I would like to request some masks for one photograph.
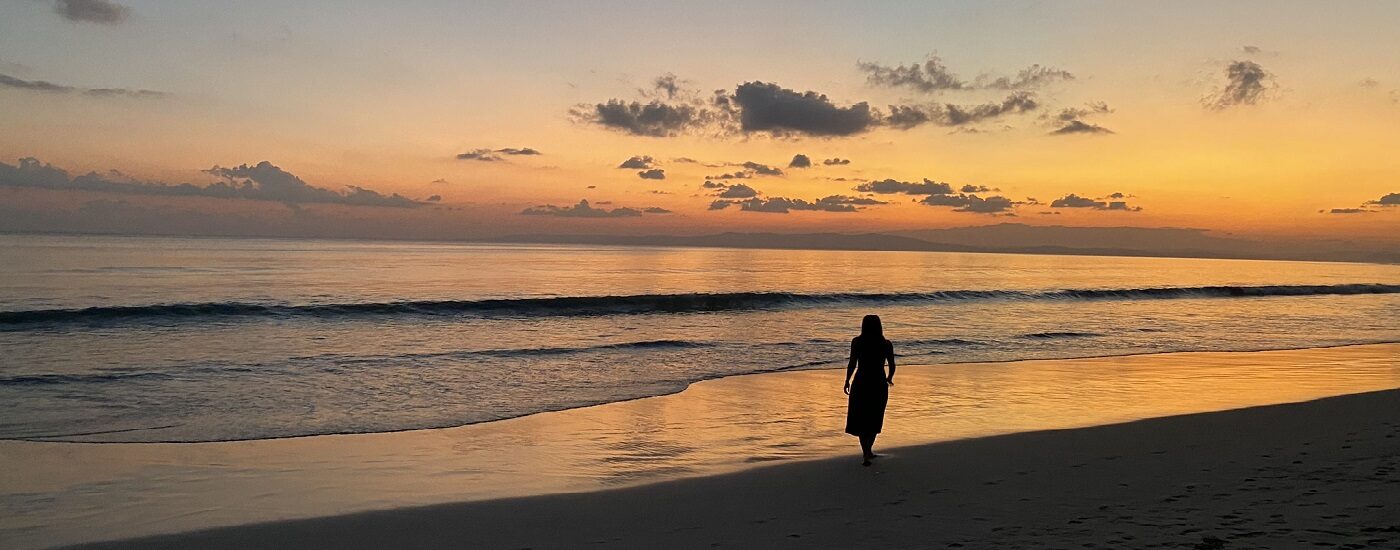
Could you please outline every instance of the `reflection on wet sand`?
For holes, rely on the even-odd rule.
[[[859,455],[854,439],[841,433],[845,412],[840,371],[824,370],[733,377],[698,383],[682,393],[449,429],[220,443],[170,444],[78,444],[0,441],[0,533],[7,546],[28,547],[369,509],[547,493],[585,491],[736,470],[777,461]],[[1093,359],[903,366],[892,394],[880,446],[897,461],[900,446],[1020,431],[1076,427],[1400,387],[1400,343],[1337,348],[1247,353],[1184,353]]]

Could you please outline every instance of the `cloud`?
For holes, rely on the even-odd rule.
[[[851,163],[850,159],[834,158],[829,158],[822,161],[822,164],[827,166],[838,165],[847,165]]]
[[[891,105],[889,115],[883,119],[883,123],[892,127],[905,130],[930,123],[942,126],[959,126],[976,123],[1009,114],[1016,114],[1031,111],[1040,107],[1033,94],[1026,92],[1015,92],[998,102],[991,102],[975,105],[938,104],[920,105]]]
[[[1364,204],[1372,205],[1387,206],[1400,206],[1400,193],[1389,193],[1373,201],[1368,201]]]
[[[1382,211],[1369,208],[1378,206],[1383,208],[1400,207],[1400,193],[1388,193],[1375,200],[1364,201],[1358,208],[1334,208],[1327,212],[1334,214],[1355,214],[1377,212]]]
[[[596,208],[590,205],[586,199],[582,199],[575,205],[562,207],[551,205],[543,205],[527,208],[522,211],[521,215],[538,215],[562,217],[591,218],[608,218],[639,217],[645,214],[667,214],[671,211],[656,207],[649,207],[640,209],[627,207],[620,207],[612,209],[602,208]]]
[[[655,159],[650,156],[643,155],[641,156],[634,156],[628,159],[617,166],[620,169],[649,169],[655,167]]]
[[[470,160],[486,162],[495,162],[505,160],[500,155],[519,156],[531,156],[542,155],[541,152],[535,149],[526,147],[527,148],[512,148],[490,149],[482,148],[455,155],[458,160]]]
[[[668,73],[653,79],[653,88],[651,91],[643,90],[639,90],[645,95],[663,96],[667,99],[674,99],[685,91],[681,82],[674,74]]]
[[[715,200],[709,205],[708,210],[722,210],[727,208],[733,204],[733,202],[724,200]]]
[[[662,180],[666,178],[664,170],[660,169],[649,169],[636,172],[641,179]]]
[[[66,19],[73,22],[87,22],[105,24],[118,24],[125,20],[130,11],[127,7],[105,0],[55,0],[54,11]]]
[[[1141,207],[1130,206],[1124,201],[1107,201],[1083,197],[1076,194],[1071,193],[1061,198],[1051,201],[1050,208],[1088,208],[1096,210],[1128,211],[1133,212],[1142,211]],[[1126,196],[1118,192],[1108,198],[1122,198]]]
[[[922,66],[918,64],[887,66],[872,62],[857,62],[858,69],[867,74],[867,83],[871,85],[894,88],[903,87],[926,93],[931,93],[944,90],[962,90],[968,85],[947,69],[940,58],[931,55]]]
[[[442,199],[441,195],[436,194],[429,196],[426,200],[426,202],[440,202]]]
[[[1277,86],[1273,75],[1256,62],[1250,61],[1233,61],[1226,68],[1226,84],[1220,89],[1201,100],[1208,109],[1221,110],[1244,105],[1253,105],[1268,99],[1269,95]]]
[[[1114,132],[1101,126],[1077,120],[1072,120],[1056,130],[1049,132],[1050,135],[1092,134],[1114,134]]]
[[[719,198],[732,199],[753,198],[759,194],[757,190],[745,184],[738,184],[725,187],[721,193],[717,195]]]
[[[782,169],[750,161],[745,161],[741,166],[750,171],[759,175],[775,176],[779,176],[783,175]]]
[[[661,137],[671,137],[704,128],[714,116],[702,107],[681,103],[667,103],[655,98],[647,103],[611,99],[604,103],[576,107],[571,112],[576,119],[638,136]]]
[[[849,213],[858,211],[857,207],[848,200],[852,198],[838,195],[834,195],[810,202],[802,199],[791,199],[783,197],[763,198],[753,198],[742,201],[736,201],[742,211],[785,214],[791,211],[815,211]],[[724,207],[716,208],[712,204],[711,209],[720,209]]]
[[[866,132],[879,124],[879,115],[864,102],[842,107],[835,105],[824,95],[813,91],[801,92],[781,87],[776,84],[755,81],[742,84],[737,87],[732,100],[740,109],[740,128],[746,132],[767,132],[774,135],[848,136]]]
[[[947,104],[944,109],[943,124],[951,126],[960,125],[997,117],[1009,113],[1020,113],[1036,109],[1039,105],[1031,94],[1023,92],[1018,92],[1010,95],[999,103],[989,103],[972,106],[960,106]]]
[[[750,171],[736,171],[738,172],[725,173],[715,176],[707,176],[708,179],[718,179],[722,180],[733,179],[750,179],[754,173]]]
[[[1011,210],[1016,204],[1004,196],[992,196],[984,199],[976,195],[961,193],[963,194],[936,194],[928,196],[918,202],[931,206],[949,206],[956,207],[955,211],[961,212],[984,213],[999,213]]]
[[[15,166],[0,162],[0,186],[167,196],[190,196],[272,201],[290,204],[322,203],[366,206],[415,207],[423,204],[397,194],[386,195],[372,190],[350,185],[342,192],[311,186],[296,176],[266,161],[251,166],[246,164],[230,168],[216,166],[204,172],[219,177],[222,181],[206,185],[186,183],[174,184],[134,181],[114,171],[104,175],[93,172],[70,178],[67,172],[32,158],[24,158]]]
[[[1262,52],[1261,48],[1251,45],[1246,45],[1242,47],[1242,51],[1247,54],[1254,55],[1259,54]]]
[[[450,183],[448,180],[441,178],[432,181],[429,183],[436,184],[446,184]]]
[[[886,194],[933,195],[952,194],[953,190],[950,184],[931,180],[926,178],[921,182],[907,182],[888,179],[864,183],[855,187],[856,191],[869,193]]]
[[[1048,115],[1042,115],[1043,117],[1048,118],[1055,122],[1070,122],[1091,116],[1112,113],[1113,111],[1106,102],[1088,102],[1085,107],[1070,107],[1064,108],[1052,116]]]
[[[702,184],[702,188],[711,189],[722,189],[728,186],[725,184],[707,180]]]
[[[960,188],[960,192],[965,193],[983,193],[997,191],[997,189],[990,188],[986,186],[966,184]]]
[[[858,69],[867,74],[867,83],[873,86],[891,88],[905,88],[924,93],[937,93],[945,91],[986,89],[1001,90],[1024,90],[1036,88],[1058,81],[1073,80],[1075,76],[1067,71],[1043,66],[1036,64],[1021,70],[1013,77],[981,75],[969,83],[950,71],[939,57],[931,56],[922,65],[918,64],[888,66],[872,62],[857,62]]]
[[[812,161],[806,154],[796,154],[788,164],[788,168],[808,168],[812,166]]]
[[[40,80],[26,80],[3,74],[0,74],[0,88],[10,88],[43,93],[68,94],[75,93],[93,97],[104,97],[159,98],[168,96],[168,93],[150,90],[140,89],[110,88],[84,88],[57,84]]]

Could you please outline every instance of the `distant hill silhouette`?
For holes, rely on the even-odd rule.
[[[1400,264],[1400,249],[1379,244],[1365,245],[1344,241],[1268,241],[1214,236],[1200,229],[1174,228],[1033,226],[1024,224],[1007,223],[995,225],[882,233],[726,233],[692,236],[649,235],[641,236],[587,234],[515,235],[492,239],[491,242],[659,246],[843,250],[927,251],[1072,255],[1350,261]]]

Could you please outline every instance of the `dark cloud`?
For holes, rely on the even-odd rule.
[[[1013,208],[1015,203],[1006,197],[998,196],[992,196],[984,199],[976,195],[963,193],[959,194],[937,194],[926,197],[918,202],[931,206],[948,206],[955,207],[955,211],[978,213],[998,213],[1007,211]]]
[[[1221,110],[1243,105],[1253,105],[1267,99],[1270,92],[1277,87],[1273,75],[1257,63],[1252,61],[1235,61],[1226,66],[1226,83],[1224,87],[1201,100],[1208,109]]]
[[[670,213],[670,211],[655,207],[639,209],[627,207],[620,207],[612,209],[592,207],[587,200],[580,200],[576,205],[563,207],[552,205],[542,205],[524,209],[520,214],[527,215],[540,215],[562,217],[593,218],[606,218],[639,217],[645,213],[650,214],[661,214]],[[609,204],[600,201],[598,204]]]
[[[99,174],[94,172],[70,178],[67,172],[32,158],[24,158],[15,166],[0,162],[0,186],[22,187],[165,196],[190,196],[272,201],[290,204],[322,203],[368,206],[414,207],[422,204],[397,194],[388,195],[356,186],[349,186],[342,192],[311,186],[299,178],[266,161],[251,166],[246,164],[230,168],[216,166],[204,172],[219,177],[222,181],[206,185],[186,183],[174,184],[135,181],[118,173]]]
[[[967,84],[947,69],[940,58],[931,55],[923,65],[918,64],[887,66],[872,62],[858,62],[858,68],[867,74],[867,81],[870,85],[894,88],[903,87],[926,93],[931,93],[944,90],[958,90],[966,88]]]
[[[921,182],[907,182],[888,179],[864,183],[855,187],[856,191],[869,193],[886,194],[931,195],[944,195],[954,193],[950,184],[931,180],[926,178]]]
[[[1400,193],[1389,193],[1376,200],[1364,203],[1370,205],[1389,206],[1400,206]]]
[[[738,184],[725,187],[721,193],[717,195],[719,198],[730,199],[738,199],[751,198],[755,197],[759,194],[757,190],[745,184]]]
[[[1019,71],[1014,77],[981,75],[972,82],[964,81],[948,69],[939,57],[931,56],[922,65],[918,64],[888,66],[870,62],[858,62],[858,68],[867,75],[867,83],[873,86],[892,88],[906,88],[925,93],[934,93],[953,90],[991,89],[998,90],[1023,90],[1037,88],[1056,81],[1073,80],[1075,76],[1068,71],[1037,65],[1033,65]]]
[[[441,195],[435,194],[430,196],[425,200],[428,202],[440,202],[442,199]]]
[[[1099,210],[1132,211],[1132,212],[1141,211],[1142,207],[1129,206],[1125,201],[1107,201],[1082,197],[1071,193],[1063,197],[1052,201],[1050,205],[1051,208],[1087,208]],[[1109,196],[1113,198],[1119,198],[1123,195],[1120,193],[1115,193],[1118,197]]]
[[[766,132],[776,135],[847,136],[866,132],[879,124],[879,115],[863,102],[844,107],[835,106],[825,95],[813,91],[801,92],[780,87],[776,84],[755,81],[742,84],[737,87],[732,100],[740,109],[740,128],[746,132]]]
[[[456,158],[460,160],[470,160],[488,162],[502,161],[502,158],[489,149],[477,149],[472,151],[458,154]]]
[[[827,166],[838,165],[847,165],[851,163],[850,159],[834,158],[830,158],[822,161],[822,164]]]
[[[1368,208],[1377,206],[1385,208],[1396,207],[1400,207],[1400,193],[1388,193],[1375,200],[1366,201],[1356,208],[1334,208],[1327,212],[1334,214],[1355,214],[1375,212],[1382,211]]]
[[[808,211],[841,212],[845,213],[858,211],[856,206],[843,200],[847,197],[837,196],[831,196],[811,202],[801,199],[791,199],[783,197],[763,198],[754,198],[737,202],[742,211],[785,214],[791,211]]]
[[[808,168],[812,166],[812,161],[806,154],[796,154],[788,164],[788,168]]]
[[[703,188],[710,189],[722,189],[728,187],[725,184],[707,180],[702,185]]]
[[[959,192],[966,193],[982,193],[998,191],[997,189],[990,188],[986,186],[968,184],[961,187]]]
[[[950,104],[944,105],[943,116],[943,124],[953,126],[977,122],[1011,113],[1021,113],[1037,109],[1039,105],[1030,93],[1018,92],[1010,95],[999,103],[989,103],[971,106],[959,106]]]
[[[715,200],[709,205],[708,210],[722,210],[727,208],[733,204],[733,202],[724,200]]]
[[[1247,54],[1254,55],[1260,54],[1262,52],[1261,48],[1251,45],[1247,45],[1242,47],[1242,51]]]
[[[889,126],[906,130],[929,123],[941,126],[959,126],[976,123],[1010,114],[1017,114],[1034,110],[1040,107],[1033,94],[1026,92],[1014,92],[1001,101],[974,105],[939,104],[919,105],[891,105],[889,115],[883,119],[883,123]]]
[[[1049,132],[1050,135],[1092,134],[1113,134],[1114,132],[1101,126],[1077,120],[1072,120],[1056,130]]]
[[[702,107],[683,103],[667,103],[658,99],[652,100],[648,103],[611,99],[604,103],[578,107],[571,111],[576,119],[634,135],[654,137],[671,137],[704,128],[712,120],[712,114]]]
[[[441,178],[434,180],[429,183],[438,184],[446,184],[451,183],[447,180],[442,178]]]
[[[1084,107],[1073,107],[1063,108],[1052,116],[1042,115],[1056,122],[1069,122],[1096,115],[1112,113],[1113,109],[1108,106],[1106,102],[1090,102]]]
[[[125,20],[130,11],[127,7],[105,0],[56,0],[54,7],[56,13],[70,21],[77,22],[87,22],[105,24],[117,24]]]
[[[141,89],[109,88],[83,88],[57,84],[40,80],[33,81],[21,79],[0,73],[0,88],[10,88],[37,92],[61,94],[76,93],[93,97],[161,98],[170,95],[164,92]]]
[[[527,148],[513,148],[489,149],[483,148],[456,155],[456,158],[460,160],[471,160],[487,162],[493,162],[505,160],[500,155],[519,156],[531,156],[542,155],[541,152],[535,149],[526,147]]]
[[[654,79],[652,91],[642,90],[644,95],[651,95],[664,97],[667,99],[674,99],[685,92],[680,80],[673,74],[668,73]]]
[[[775,176],[779,176],[783,175],[782,169],[750,161],[746,161],[741,165],[747,170],[759,175]]]
[[[978,87],[988,89],[1011,90],[1017,90],[1037,88],[1056,81],[1072,80],[1076,77],[1069,72],[1064,70],[1046,67],[1036,64],[1019,71],[1015,77],[978,77]]]
[[[888,204],[888,202],[866,197],[858,197],[842,195],[833,195],[818,200],[817,203],[837,204],[862,205],[879,205]]]
[[[649,169],[655,167],[655,159],[650,156],[643,155],[641,156],[634,156],[621,163],[617,168],[622,169]]]
[[[712,176],[707,176],[708,179],[717,179],[721,180],[736,179],[748,179],[752,177],[753,172],[747,171],[738,171],[736,172],[728,173]]]
[[[637,174],[641,179],[664,180],[666,177],[663,169],[649,169],[647,170],[638,171]]]

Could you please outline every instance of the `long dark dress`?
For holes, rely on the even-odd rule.
[[[852,342],[851,356],[857,361],[857,367],[851,387],[848,403],[848,413],[845,432],[852,435],[871,435],[881,433],[883,418],[888,399],[888,386],[886,380],[884,366],[886,359],[893,356],[892,344],[887,340],[868,342],[857,336]]]

